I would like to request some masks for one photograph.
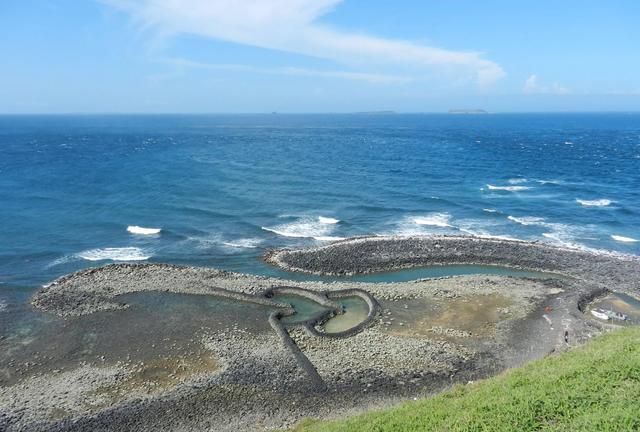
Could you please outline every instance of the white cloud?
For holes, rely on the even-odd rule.
[[[329,78],[336,78],[349,80],[364,81],[372,84],[395,83],[410,82],[411,78],[403,76],[384,74],[367,73],[332,70],[319,70],[306,68],[290,67],[279,67],[273,68],[259,67],[236,64],[217,64],[198,62],[181,58],[165,58],[162,61],[178,68],[190,68],[216,70],[222,70],[240,72],[255,72],[278,75],[301,76],[311,76]]]
[[[317,19],[333,10],[343,0],[101,0],[106,3],[130,14],[145,27],[154,29],[167,35],[182,34],[192,34],[231,42],[327,59],[347,65],[408,67],[429,70],[437,68],[445,69],[458,77],[465,75],[482,86],[491,85],[504,76],[504,71],[498,64],[483,58],[480,53],[447,50],[407,41],[383,38],[370,35],[345,32],[318,23]]]
[[[536,74],[531,74],[527,79],[523,87],[523,92],[526,94],[553,94],[558,95],[567,94],[571,93],[569,89],[561,85],[557,82],[552,83],[551,85],[544,85],[539,83],[538,78]]]
[[[538,82],[537,75],[533,74],[525,81],[525,84],[523,88],[523,92],[526,93],[536,93],[538,89]]]

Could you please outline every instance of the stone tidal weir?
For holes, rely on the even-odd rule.
[[[640,262],[639,258],[555,248],[543,244],[467,237],[355,238],[311,249],[268,251],[264,260],[284,270],[335,277],[325,281],[293,281],[167,264],[120,264],[85,270],[58,279],[32,296],[30,319],[18,321],[0,337],[0,429],[12,431],[153,430],[262,430],[289,426],[305,417],[332,418],[436,393],[456,383],[466,383],[579,344],[600,333],[616,327],[615,322],[598,320],[586,312],[595,300],[633,312],[640,292]],[[473,265],[505,267],[503,274],[479,274],[395,282],[356,282],[345,277],[434,266]]]

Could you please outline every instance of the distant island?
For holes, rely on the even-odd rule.
[[[451,109],[447,112],[450,114],[488,114],[488,112],[482,109]]]
[[[366,115],[389,115],[398,114],[394,111],[390,110],[382,110],[380,111],[372,111],[356,112],[353,114]]]

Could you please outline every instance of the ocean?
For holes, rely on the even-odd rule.
[[[0,116],[0,310],[16,302],[24,302],[35,289],[61,275],[87,267],[117,262],[165,262],[213,267],[256,274],[279,274],[260,260],[268,248],[319,245],[344,237],[367,235],[462,234],[534,240],[606,253],[640,254],[640,114],[338,115],[166,115]]]

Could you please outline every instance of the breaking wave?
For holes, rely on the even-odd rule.
[[[640,241],[638,240],[633,238],[617,235],[611,235],[611,238],[616,241],[626,243],[634,243]]]
[[[595,240],[593,231],[588,227],[570,225],[554,222],[550,222],[541,217],[527,216],[520,217],[508,216],[507,219],[524,226],[535,226],[543,228],[545,232],[540,233],[542,237],[552,244],[559,246],[575,249],[597,251],[579,242],[581,240]]]
[[[413,222],[418,225],[424,225],[440,227],[445,228],[452,227],[451,222],[450,224],[451,216],[447,213],[430,213],[430,214],[423,216],[413,218]]]
[[[284,237],[299,238],[312,238],[318,240],[325,241],[337,238],[331,236],[337,225],[340,220],[319,216],[321,217],[301,217],[294,221],[287,223],[277,225],[272,227],[262,226],[261,229],[271,232]]]
[[[133,234],[142,235],[153,235],[158,234],[161,232],[161,228],[148,228],[137,226],[128,226],[127,229],[128,232]]]
[[[80,258],[75,255],[66,255],[59,258],[58,258],[46,265],[46,268],[49,268],[60,265],[75,261],[76,261]]]
[[[242,238],[237,240],[227,241],[220,242],[227,247],[236,248],[247,248],[252,249],[256,248],[261,244],[263,240],[259,238]]]
[[[562,184],[562,181],[558,180],[546,180],[540,179],[535,181],[543,185],[549,184],[558,185]]]
[[[576,202],[583,206],[588,207],[602,207],[609,206],[612,202],[611,200],[607,199],[588,200],[576,199]]]
[[[544,218],[540,217],[527,216],[521,217],[515,217],[510,215],[506,218],[519,224],[527,226],[532,225],[544,226],[547,224]]]
[[[322,241],[329,241],[327,242],[343,240],[345,239],[345,237],[329,236],[320,236],[318,237],[314,237],[315,240]]]
[[[531,187],[527,186],[499,186],[488,184],[486,185],[489,190],[501,190],[505,191],[514,192],[522,191],[531,189]]]
[[[458,230],[451,221],[452,217],[447,213],[434,212],[421,216],[406,216],[394,223],[390,224],[390,230],[386,230],[376,233],[376,235],[383,235],[407,237],[427,235],[437,233],[453,233]]]
[[[149,259],[152,255],[142,249],[135,247],[124,247],[120,248],[112,248],[92,249],[74,254],[79,258],[91,261],[100,261],[104,260],[119,261],[140,261]]]
[[[504,231],[504,227],[501,222],[484,219],[463,219],[455,221],[460,232],[471,235],[476,237],[509,240],[518,240],[517,238],[503,233],[499,233],[500,231]]]

